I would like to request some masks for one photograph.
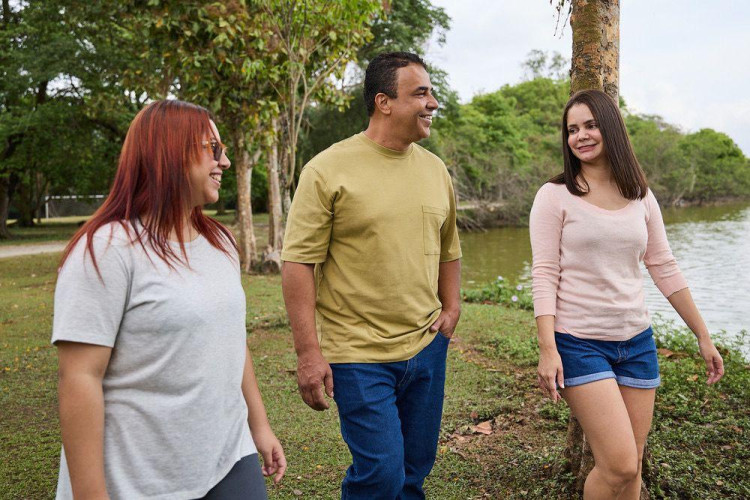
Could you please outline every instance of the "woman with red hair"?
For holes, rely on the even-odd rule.
[[[168,100],[151,103],[136,116],[127,132],[111,192],[102,206],[71,240],[63,255],[56,289],[52,342],[57,346],[59,358],[59,402],[63,447],[57,493],[61,499],[204,498],[214,499],[267,498],[263,475],[274,475],[277,484],[286,470],[284,451],[269,425],[246,343],[246,299],[241,284],[237,248],[228,229],[202,213],[202,206],[218,200],[221,177],[230,164],[217,129],[206,109],[186,102]],[[265,466],[259,467],[258,452]]]

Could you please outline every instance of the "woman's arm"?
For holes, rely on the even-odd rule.
[[[711,340],[707,327],[699,312],[690,292],[689,288],[684,288],[667,297],[670,303],[698,339],[699,349],[701,355],[706,363],[708,380],[707,383],[712,384],[719,381],[722,377],[724,373],[723,359]]]
[[[57,343],[59,361],[58,376],[58,391],[60,418],[62,439],[74,497],[78,500],[108,499],[104,473],[103,439],[104,427],[104,406],[102,386],[102,380],[109,361],[112,349],[108,347],[82,343],[61,341]]]
[[[254,442],[263,459],[263,466],[262,471],[265,476],[275,475],[273,483],[278,484],[284,475],[287,465],[283,448],[271,429],[255,375],[251,354],[248,347],[246,355],[242,384],[242,390],[248,409],[248,421]]]
[[[562,212],[558,203],[551,191],[554,186],[544,185],[537,194],[530,215],[530,235],[533,259],[532,270],[534,309],[538,332],[538,338],[540,353],[538,367],[538,385],[556,403],[561,397],[556,387],[564,388],[562,362],[556,347],[554,333],[554,326],[556,310],[557,290],[560,277],[560,244],[562,233]]]
[[[562,398],[557,390],[556,385],[564,390],[564,385],[563,368],[561,358],[556,348],[554,333],[554,316],[550,315],[544,315],[536,317],[538,333],[538,340],[540,353],[538,367],[538,384],[547,395],[555,402]]]
[[[648,240],[644,259],[644,263],[656,286],[669,301],[698,339],[700,352],[707,366],[708,384],[716,383],[724,374],[723,361],[710,338],[707,328],[693,300],[686,281],[678,267],[669,245],[660,208],[653,194],[650,189],[644,199],[648,212],[648,219],[647,224]]]

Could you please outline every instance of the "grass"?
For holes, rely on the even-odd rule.
[[[429,499],[518,498],[571,498],[571,477],[564,472],[563,450],[568,411],[564,404],[555,405],[543,399],[535,384],[536,347],[533,314],[520,308],[466,302],[458,334],[449,351],[444,417],[436,465],[425,486]],[[0,497],[11,499],[46,499],[54,496],[60,445],[56,397],[56,352],[49,344],[55,271],[59,253],[0,260],[0,457]],[[660,358],[664,383],[657,393],[657,409],[650,443],[654,459],[654,474],[650,489],[655,498],[750,498],[746,464],[750,461],[746,434],[750,420],[750,374],[745,361],[733,351],[723,350],[728,374],[715,388],[705,386],[702,363],[684,332],[668,324],[657,328],[659,345],[674,352]],[[338,498],[339,485],[350,459],[340,435],[336,411],[315,412],[303,405],[296,388],[294,354],[277,276],[244,276],[243,281],[248,297],[248,339],[271,422],[285,447],[290,468],[280,488],[270,488],[271,499],[314,498]],[[477,434],[474,425],[490,421],[491,435]]]
[[[11,239],[0,239],[0,246],[4,246],[41,243],[53,241],[59,241],[68,240],[88,217],[63,217],[59,218],[42,219],[42,222],[32,227],[19,227],[14,223],[9,221],[9,231],[11,235]]]

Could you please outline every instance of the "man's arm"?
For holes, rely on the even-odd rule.
[[[461,268],[460,259],[446,262],[441,262],[439,266],[438,287],[438,296],[442,304],[442,310],[439,316],[430,329],[434,332],[440,332],[449,338],[453,335],[455,328],[460,316],[461,303],[460,300],[460,272]]]
[[[298,386],[303,399],[307,405],[316,410],[323,410],[330,407],[324,396],[321,386],[325,385],[325,392],[329,397],[333,397],[333,381],[331,368],[322,355],[318,341],[315,320],[315,307],[316,297],[314,277],[314,265],[284,261],[282,268],[282,287],[284,299],[293,335],[295,350],[297,354],[297,372]]]

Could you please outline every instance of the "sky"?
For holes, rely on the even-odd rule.
[[[750,9],[750,0],[620,0],[620,93],[631,111],[647,114],[658,114],[687,133],[709,128],[727,133],[750,158]],[[572,36],[569,24],[555,36],[556,12],[548,0],[432,0],[433,5],[444,7],[452,21],[443,47],[432,41],[426,55],[429,62],[447,71],[450,85],[458,91],[461,101],[468,102],[474,94],[498,90],[502,85],[519,83],[524,76],[521,64],[533,49],[560,53],[567,59],[571,57]]]

